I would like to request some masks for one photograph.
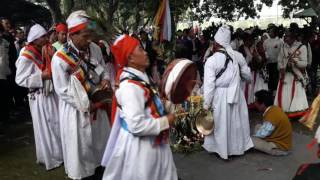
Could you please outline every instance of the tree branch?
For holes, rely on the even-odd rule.
[[[310,4],[312,8],[316,13],[319,17],[320,15],[320,0],[308,0],[308,1]]]

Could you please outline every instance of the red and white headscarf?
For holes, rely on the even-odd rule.
[[[56,25],[56,32],[68,32],[68,30],[67,26],[63,23],[60,23]]]
[[[139,44],[140,44],[138,40],[134,38],[127,35],[121,35],[121,36],[117,38],[113,45],[111,47],[111,52],[113,53],[115,60],[115,67],[117,71],[117,76],[116,80],[119,80],[119,78],[123,68],[128,64],[128,58],[129,56]]]
[[[115,64],[116,74],[115,83],[118,84],[119,84],[119,79],[124,67],[128,64],[128,58],[129,56],[140,43],[137,39],[134,38],[127,35],[120,35],[122,36],[118,37],[111,47],[111,51],[115,59]],[[115,96],[113,96],[112,106],[112,110],[111,121],[113,125],[113,123],[115,119],[117,105]]]
[[[83,10],[77,10],[79,11],[72,12],[69,16],[66,21],[68,26],[68,31],[70,34],[78,32],[81,30],[86,29],[89,23],[89,20],[90,16]]]

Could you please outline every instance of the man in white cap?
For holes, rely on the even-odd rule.
[[[47,68],[45,62],[42,58],[41,51],[42,47],[48,42],[47,33],[45,29],[37,23],[31,28],[27,38],[28,43],[29,44],[22,49],[19,57],[16,62],[17,71],[15,80],[18,85],[24,87],[29,88],[29,92],[28,96],[34,131],[36,151],[37,162],[45,165],[46,169],[49,170],[60,166],[63,161],[60,133],[59,120],[59,114],[56,94],[53,92],[49,93],[45,93],[45,82],[51,79],[51,75]]]
[[[250,136],[250,132],[248,115],[248,111],[244,95],[240,87],[241,78],[247,81],[251,80],[250,70],[243,56],[238,52],[231,49],[230,42],[230,31],[228,26],[221,26],[213,38],[215,39],[214,46],[215,52],[206,62],[204,72],[204,108],[208,110],[213,110],[215,127],[214,132],[210,135],[206,136],[203,147],[209,152],[215,152],[219,154],[221,158],[226,159],[231,155],[242,155],[247,150],[254,146]]]
[[[92,93],[98,89],[107,90],[110,86],[108,73],[106,72],[102,54],[99,46],[91,42],[91,30],[92,24],[87,14],[83,11],[76,11],[71,13],[67,20],[69,41],[60,49],[56,53],[53,57],[51,65],[54,87],[59,97],[60,122],[61,126],[62,142],[65,170],[69,178],[74,179],[83,179],[94,175],[96,168],[100,166],[101,161],[106,144],[110,129],[108,117],[106,111],[99,105],[92,102]]]

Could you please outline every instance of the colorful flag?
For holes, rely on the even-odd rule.
[[[153,36],[156,40],[159,40],[160,38],[160,41],[166,40],[170,41],[171,39],[172,32],[171,31],[171,15],[170,11],[169,0],[161,0],[160,5],[158,9],[157,13],[154,19],[154,24],[155,28]]]

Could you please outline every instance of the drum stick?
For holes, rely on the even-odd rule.
[[[177,117],[184,116],[189,114],[189,112],[183,112],[181,113],[176,113],[175,116]]]
[[[190,82],[195,82],[197,84],[201,84],[201,81],[197,80],[190,80]]]

